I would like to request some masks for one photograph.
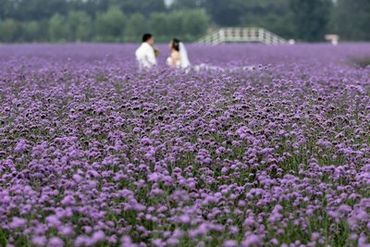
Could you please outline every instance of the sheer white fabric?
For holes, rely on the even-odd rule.
[[[189,58],[188,59],[188,54],[185,46],[181,41],[179,45],[180,51],[179,50],[180,54],[181,67],[182,69],[186,69],[186,68],[190,67],[191,64]]]

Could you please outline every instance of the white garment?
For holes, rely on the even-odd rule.
[[[140,69],[149,69],[156,65],[157,63],[154,50],[152,46],[145,42],[141,44],[141,45],[136,51],[135,53],[138,64]]]
[[[166,61],[166,64],[171,67],[172,65],[173,67],[173,61],[172,57],[168,57]],[[182,68],[181,59],[180,60],[176,62],[175,67],[175,68],[179,69]]]
[[[230,67],[223,67],[206,64],[203,63],[203,64],[193,66],[192,69],[197,72],[206,71],[225,72],[247,71],[258,71],[259,69],[258,67],[254,66],[246,66],[240,67],[236,66]]]
[[[181,41],[180,44],[180,51],[179,49],[180,60],[176,62],[175,67],[175,68],[180,69],[186,69],[190,67],[191,65],[189,60],[187,51],[184,44]],[[173,64],[172,57],[168,57],[166,62],[168,66],[173,66]]]
[[[180,41],[179,48],[180,46],[180,50],[179,53],[180,51],[181,68],[183,69],[187,69],[191,65],[185,45],[181,42]]]

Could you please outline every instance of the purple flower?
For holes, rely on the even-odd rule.
[[[224,241],[224,242],[223,246],[226,247],[237,247],[238,245],[237,241],[233,240],[228,240]]]
[[[14,152],[19,153],[20,153],[24,152],[27,148],[28,145],[27,144],[26,140],[22,139],[18,141],[14,149]]]
[[[98,232],[94,232],[92,236],[92,239],[93,243],[97,243],[105,241],[105,235],[103,231],[96,231]]]
[[[17,229],[22,228],[26,226],[27,222],[25,219],[17,217],[13,217],[11,224],[10,222],[10,227],[14,229]]]
[[[242,246],[244,247],[261,246],[262,246],[262,242],[260,238],[256,235],[252,234],[248,236],[247,236],[243,242],[242,241]]]
[[[184,214],[180,216],[179,219],[180,223],[185,224],[186,224],[190,223],[190,219],[189,215],[185,214]]]
[[[54,237],[50,238],[48,242],[48,246],[53,247],[63,247],[64,245],[64,244],[63,240],[57,237]]]
[[[48,225],[48,226],[52,227],[57,228],[62,225],[62,223],[59,218],[55,215],[51,215],[47,217],[46,216],[46,221]]]
[[[44,236],[34,236],[32,239],[32,244],[39,247],[45,246],[47,242],[47,238]]]
[[[173,246],[184,245],[205,246],[216,242],[225,246],[309,246],[338,245],[334,236],[340,234],[340,229],[346,228],[344,243],[368,246],[366,231],[370,230],[369,218],[370,200],[365,196],[370,180],[368,131],[369,113],[369,68],[358,68],[347,58],[355,58],[370,54],[370,44],[344,44],[333,49],[326,44],[299,44],[295,46],[222,45],[217,48],[189,45],[195,67],[185,72],[167,69],[160,64],[156,70],[138,74],[133,60],[121,58],[132,56],[134,45],[85,44],[45,46],[41,44],[0,46],[0,209],[0,228],[6,231],[5,240],[10,245],[18,244],[18,239],[28,239],[31,246],[93,246],[97,245],[146,246]],[[325,228],[316,223],[326,221]]]
[[[66,206],[70,206],[74,204],[75,204],[75,200],[73,196],[69,195],[68,195],[66,196],[65,196],[61,202],[62,204]]]

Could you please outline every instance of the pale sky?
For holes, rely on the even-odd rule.
[[[164,0],[166,5],[167,5],[167,6],[172,4],[174,0]]]

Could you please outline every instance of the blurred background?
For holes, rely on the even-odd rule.
[[[286,39],[293,39],[304,42],[323,42],[326,33],[339,34],[341,40],[350,41],[370,41],[370,0],[0,0],[0,42],[6,43],[19,42],[140,42],[142,33],[150,32],[155,35],[157,42],[166,42],[176,36],[187,42],[194,42],[208,33],[221,27],[262,27],[277,34]]]

